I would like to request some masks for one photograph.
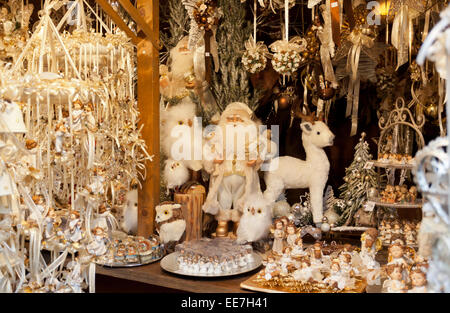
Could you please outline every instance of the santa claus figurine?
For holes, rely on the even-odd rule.
[[[203,207],[204,212],[214,215],[218,222],[216,237],[223,237],[228,236],[228,221],[235,222],[234,229],[236,230],[241,216],[244,203],[250,194],[261,193],[257,172],[262,162],[258,154],[258,140],[260,140],[258,124],[253,118],[253,112],[245,103],[233,102],[228,105],[221,115],[217,126],[214,131],[214,138],[207,139],[214,141],[214,150],[207,154],[211,157],[204,158],[204,168],[211,174],[209,192]]]

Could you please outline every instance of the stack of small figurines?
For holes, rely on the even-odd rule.
[[[388,184],[384,190],[380,194],[381,197],[379,201],[392,204],[403,203],[408,203],[415,204],[417,200],[417,190],[416,186],[411,186],[408,190],[408,187],[404,185],[400,185],[394,186]]]
[[[382,241],[383,245],[390,245],[395,238],[402,238],[407,246],[413,246],[417,245],[417,235],[419,231],[421,223],[419,221],[401,220],[387,217],[382,220],[379,225],[380,237]]]
[[[163,250],[157,236],[152,236],[148,239],[140,236],[137,237],[133,236],[123,236],[118,238],[114,238],[108,246],[106,253],[96,258],[98,264],[113,266],[121,266],[133,264],[146,264],[159,259],[163,256]]]
[[[401,239],[397,239],[390,245],[389,250],[388,262],[384,269],[385,276],[387,277],[382,286],[382,292],[387,293],[427,293],[427,280],[426,275],[428,267],[428,261],[418,255],[417,257],[408,255],[408,250]]]
[[[328,255],[324,255],[324,243],[318,242],[304,251],[301,236],[295,242],[293,247],[288,246],[284,248],[283,254],[281,256],[273,252],[269,253],[266,258],[265,265],[265,269],[258,274],[255,281],[260,284],[274,288],[281,288],[296,292],[341,292],[345,290],[351,290],[355,288],[357,281],[361,281],[360,272],[355,265],[355,260],[354,255],[357,254],[351,246],[347,244],[344,248],[339,249]]]
[[[271,252],[266,255],[266,259],[264,263],[265,269],[258,274],[255,281],[267,287],[287,289],[294,292],[339,292],[354,289],[358,280],[361,280],[359,267],[360,259],[358,254],[350,244],[339,246],[335,244],[328,245],[324,242],[317,241],[310,247],[303,249],[302,228],[296,229],[295,225],[286,218],[282,217],[274,221],[273,231],[274,241]]]
[[[212,239],[206,238],[201,238],[203,239],[180,243],[174,248],[177,253],[177,262],[179,270],[185,273],[196,275],[221,275],[234,273],[249,267],[255,262],[251,245],[238,245],[236,241],[229,238],[216,238]]]
[[[401,154],[387,153],[383,153],[378,159],[378,161],[383,163],[397,165],[410,165],[414,164],[414,158],[410,155]]]

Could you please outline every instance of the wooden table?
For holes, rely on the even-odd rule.
[[[97,274],[133,281],[135,281],[151,285],[164,287],[187,292],[202,293],[247,293],[251,291],[241,289],[240,284],[258,271],[258,269],[245,274],[238,275],[227,278],[199,278],[182,276],[169,273],[163,270],[158,262],[147,265],[130,268],[112,268],[97,266],[96,270]]]

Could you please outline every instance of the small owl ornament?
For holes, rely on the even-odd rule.
[[[164,179],[166,183],[167,189],[173,189],[179,187],[189,180],[190,175],[187,167],[182,163],[178,161],[172,159],[168,159],[165,163],[163,175],[164,175]]]
[[[156,229],[159,235],[161,242],[166,245],[170,243],[170,245],[177,243],[182,240],[186,227],[186,223],[183,217],[181,206],[182,205],[169,201],[160,204],[155,208],[156,214],[155,220],[156,224]]]
[[[252,195],[245,202],[243,214],[240,220],[237,232],[237,243],[242,244],[249,242],[254,242],[264,238],[268,235],[272,221],[272,215],[270,203],[261,195]]]

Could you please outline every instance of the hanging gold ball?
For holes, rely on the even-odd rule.
[[[365,181],[369,181],[370,180],[370,176],[366,175],[365,177]]]
[[[425,111],[426,116],[430,118],[431,119],[436,119],[438,116],[438,109],[436,104],[435,103],[431,103],[430,105],[426,107],[424,113]]]
[[[279,107],[279,108],[284,109],[286,109],[289,105],[289,99],[285,96],[281,96],[278,101]]]

